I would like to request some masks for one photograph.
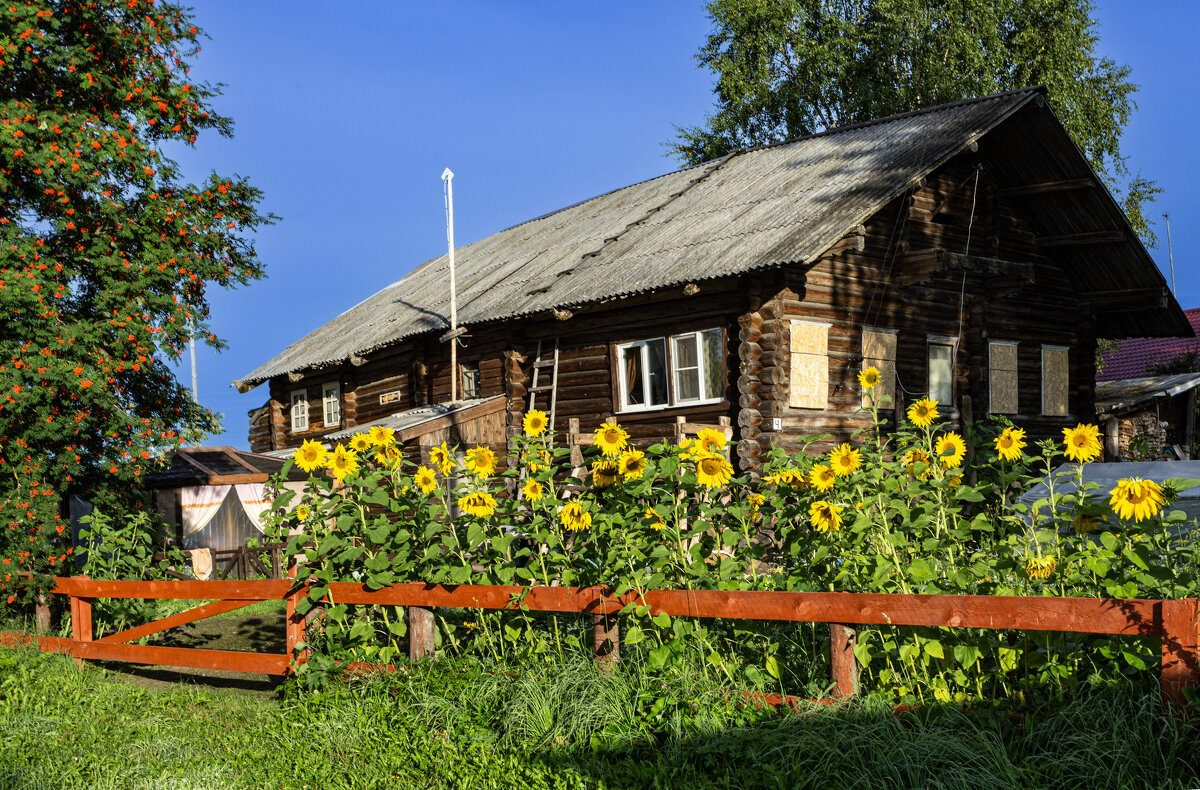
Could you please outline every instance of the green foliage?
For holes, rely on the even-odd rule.
[[[208,288],[244,284],[264,275],[247,235],[272,218],[256,211],[262,194],[243,179],[211,175],[197,185],[183,181],[178,165],[165,154],[167,145],[193,144],[202,130],[230,136],[233,123],[210,106],[220,91],[187,75],[203,34],[185,9],[172,3],[49,0],[0,6],[0,307],[6,319],[0,341],[0,520],[0,554],[41,577],[19,592],[22,601],[46,586],[51,558],[63,555],[55,530],[66,493],[79,492],[99,507],[132,509],[131,494],[149,461],[163,449],[214,430],[217,417],[193,401],[170,370],[192,334],[216,348],[222,344],[208,326]]]
[[[1038,84],[1047,86],[1052,107],[1095,170],[1116,193],[1134,227],[1152,247],[1155,241],[1143,209],[1160,189],[1140,175],[1130,175],[1119,145],[1121,133],[1135,107],[1129,67],[1096,54],[1098,38],[1092,0],[789,0],[713,0],[707,6],[714,27],[697,60],[716,75],[716,112],[700,127],[680,128],[672,151],[688,165],[711,160],[735,149],[770,143],[924,107]]]

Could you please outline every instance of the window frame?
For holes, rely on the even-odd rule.
[[[957,353],[958,339],[950,336],[932,335],[926,335],[926,397],[936,400],[948,412],[956,411],[955,396],[955,365]],[[934,346],[949,348],[950,352],[949,363],[950,367],[948,379],[950,392],[948,400],[944,401],[934,398],[932,375],[932,368],[930,352]]]
[[[308,395],[307,388],[292,389],[289,394],[289,411],[291,432],[295,434],[307,432],[310,428]],[[302,410],[297,411],[298,404],[303,404]],[[299,424],[301,416],[303,425]]]
[[[720,382],[720,396],[709,398],[702,397],[708,385],[702,337],[706,332],[718,332],[722,370],[727,377],[727,338],[724,328],[710,325],[681,332],[610,343],[610,355],[614,386],[613,397],[614,414],[633,414],[662,411],[677,408],[690,408],[726,402],[727,381]],[[661,341],[664,351],[664,372],[666,380],[666,402],[661,404],[627,404],[626,397],[628,390],[624,363],[624,349],[639,347],[643,370],[649,371],[649,345]],[[698,374],[701,397],[680,401],[677,395],[674,341],[690,335],[696,345]],[[643,394],[646,401],[650,400],[650,378],[647,374],[643,379]]]
[[[341,389],[339,380],[322,383],[322,417],[324,427],[340,427],[342,420],[342,415],[340,405]],[[335,420],[331,422],[329,418],[331,403],[335,414]]]
[[[479,360],[473,360],[469,361],[459,362],[459,396],[465,399],[477,399],[482,397],[482,378]],[[467,377],[468,373],[473,373],[474,394],[467,395]]]

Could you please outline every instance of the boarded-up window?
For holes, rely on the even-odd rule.
[[[868,367],[874,367],[880,372],[880,381],[873,391],[876,404],[883,408],[894,408],[895,388],[895,369],[897,350],[897,335],[895,331],[863,329],[863,361],[862,366],[864,370]],[[868,407],[869,401],[864,392],[863,405]]]
[[[1067,347],[1055,346],[1042,346],[1042,414],[1049,416],[1066,416],[1068,411],[1069,364]]]
[[[1018,345],[1012,342],[997,341],[989,343],[989,412],[995,414],[1015,414],[1019,412],[1018,397],[1018,377],[1017,373]]]
[[[795,408],[827,409],[829,386],[828,337],[829,324],[824,324],[792,321],[790,325],[791,372],[789,405]]]

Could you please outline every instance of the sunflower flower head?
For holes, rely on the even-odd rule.
[[[1025,430],[1010,426],[1004,429],[994,441],[994,446],[1000,458],[1005,461],[1010,462],[1019,460],[1022,456],[1022,452],[1026,445],[1025,438]]]
[[[1097,425],[1080,423],[1073,428],[1064,428],[1063,432],[1065,448],[1064,452],[1067,457],[1080,463],[1087,463],[1096,459],[1101,453],[1101,445],[1099,439],[1099,431]]]
[[[306,472],[310,473],[325,464],[326,451],[322,444],[314,440],[306,440],[293,454],[296,465]]]
[[[643,518],[648,520],[650,528],[660,533],[666,526],[662,516],[652,507],[647,507],[644,512]]]
[[[930,426],[940,415],[937,401],[929,398],[923,398],[910,405],[907,411],[908,420],[915,426],[921,428]]]
[[[559,511],[559,520],[564,529],[577,532],[589,529],[592,524],[592,515],[584,509],[582,503],[576,501],[565,504]]]
[[[478,518],[488,518],[494,514],[496,507],[496,499],[488,492],[471,492],[459,498],[457,504],[460,509]]]
[[[902,458],[902,462],[905,466],[908,474],[919,477],[919,479],[924,480],[928,478],[931,470],[931,458],[927,452],[919,448],[914,448],[907,451]]]
[[[832,451],[830,455],[830,468],[837,477],[847,476],[858,470],[861,465],[861,452],[853,448],[847,443],[843,443]]]
[[[765,503],[766,499],[764,495],[759,493],[752,493],[747,496],[747,501],[751,506],[751,514],[758,514],[762,505]]]
[[[935,454],[943,467],[947,469],[952,469],[960,466],[965,456],[966,446],[962,436],[955,432],[951,431],[938,437],[935,444]]]
[[[705,453],[723,453],[726,445],[726,435],[721,431],[709,428],[703,428],[698,433],[696,437],[696,444],[700,452]]]
[[[628,449],[620,455],[618,462],[619,471],[624,477],[626,481],[632,481],[643,477],[648,466],[648,462],[643,452],[635,449]]]
[[[355,433],[348,441],[349,448],[357,453],[366,451],[372,447],[372,443],[367,433]]]
[[[464,462],[466,469],[479,478],[486,478],[492,475],[496,468],[496,455],[489,447],[477,445],[466,452]]]
[[[1136,478],[1120,479],[1111,491],[1110,506],[1121,519],[1139,522],[1157,515],[1163,508],[1165,501],[1162,489],[1155,481]]]
[[[810,521],[815,529],[820,532],[827,533],[839,530],[842,522],[840,514],[842,507],[822,500],[812,502],[809,508]]]
[[[610,486],[616,482],[619,476],[619,468],[618,461],[606,458],[602,458],[593,462],[591,469],[593,477],[593,484],[598,487],[604,488]]]
[[[809,483],[819,492],[824,492],[832,488],[837,478],[836,473],[828,465],[818,464],[811,469],[809,476]]]
[[[874,389],[879,383],[881,379],[881,375],[878,369],[874,366],[870,366],[858,373],[858,381],[861,387],[865,392]]]
[[[367,436],[371,444],[376,447],[384,447],[395,444],[394,430],[380,426],[373,426],[368,432]]]
[[[429,451],[430,461],[438,470],[444,476],[449,476],[453,470],[454,466],[454,459],[449,450],[446,441],[437,446],[431,447]]]
[[[393,443],[375,447],[374,459],[389,470],[394,470],[399,464],[402,459],[402,454],[399,448]]]
[[[729,461],[723,455],[713,454],[704,454],[697,457],[696,466],[697,482],[708,488],[713,488],[727,485],[732,477],[732,467]]]
[[[413,477],[415,483],[422,493],[429,494],[437,488],[437,482],[434,470],[426,466],[419,466]]]
[[[547,416],[543,411],[535,409],[530,409],[524,416],[522,422],[523,429],[525,434],[530,437],[538,437],[545,431],[548,426],[548,420]]]
[[[339,443],[335,448],[333,452],[327,455],[325,460],[328,470],[336,480],[341,481],[358,469],[359,463],[355,453]]]
[[[595,443],[600,449],[604,456],[612,458],[618,457],[628,444],[628,434],[619,424],[615,423],[605,423],[594,430]]]
[[[1025,569],[1026,575],[1032,579],[1040,579],[1044,580],[1050,577],[1056,568],[1056,559],[1052,556],[1031,556],[1026,559]]]
[[[543,485],[538,481],[528,478],[522,488],[522,493],[525,500],[532,502],[536,502],[541,500],[545,493]]]
[[[547,448],[541,447],[531,448],[525,458],[526,466],[530,474],[549,469],[550,459],[550,452]]]
[[[296,519],[300,522],[304,522],[307,521],[311,513],[310,507],[306,504],[301,504],[296,507],[295,512]]]

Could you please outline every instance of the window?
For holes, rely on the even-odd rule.
[[[1067,347],[1042,345],[1042,414],[1049,416],[1067,416],[1068,412],[1069,359]]]
[[[880,380],[874,391],[875,402],[881,409],[894,408],[895,386],[895,368],[897,349],[897,331],[882,329],[863,329],[862,369],[874,366],[880,373]],[[864,392],[863,405],[868,407],[869,401]],[[887,401],[881,402],[886,397]]]
[[[1018,346],[1016,342],[992,341],[989,345],[989,412],[993,414],[1015,414],[1019,412],[1017,367],[1018,357]]]
[[[620,411],[634,411],[719,401],[724,395],[726,377],[722,332],[719,328],[677,334],[666,338],[656,338],[620,344],[615,347]]]
[[[323,394],[322,399],[323,403],[324,427],[335,427],[339,426],[341,421],[340,410],[340,391],[338,382],[328,382],[323,385]]]
[[[293,433],[297,433],[307,431],[309,427],[308,422],[308,406],[307,391],[303,389],[291,391],[290,399],[291,429]]]
[[[952,341],[930,339],[928,343],[928,397],[943,405],[947,411],[953,408],[953,385],[954,345]]]
[[[465,362],[460,365],[460,379],[461,397],[465,399],[473,399],[481,397],[481,378],[479,364],[476,360],[475,362]]]
[[[796,408],[823,409],[827,408],[829,387],[828,336],[829,324],[792,320],[790,324],[790,367],[789,406]]]

